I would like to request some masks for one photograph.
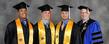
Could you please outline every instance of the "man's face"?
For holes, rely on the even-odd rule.
[[[90,14],[89,10],[85,9],[81,9],[80,11],[80,15],[82,19],[83,20],[84,20],[89,18]]]
[[[62,19],[68,19],[69,13],[68,11],[62,11],[61,14]]]
[[[44,11],[40,14],[42,15],[42,19],[46,20],[50,20],[51,11]]]
[[[23,19],[26,19],[27,17],[27,9],[26,8],[22,8],[18,10],[19,17]]]

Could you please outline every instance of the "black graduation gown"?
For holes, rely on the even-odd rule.
[[[70,44],[81,44],[80,31],[77,25],[76,24],[75,22],[74,24],[71,32],[72,34],[71,35]],[[65,25],[63,31],[62,31],[60,26],[59,37],[59,44],[63,44],[64,36],[64,34],[66,26]],[[62,25],[62,24],[61,23],[61,25]]]
[[[17,40],[18,42],[17,37],[17,29],[15,20],[13,21],[8,24],[6,29],[5,36],[4,41],[5,39],[5,44],[18,44]],[[28,44],[29,40],[29,32],[28,23],[27,26],[24,26],[23,23],[21,23],[23,28],[24,39],[26,44]],[[31,24],[33,25],[32,22]]]
[[[50,26],[48,26],[48,28],[44,25],[45,26],[46,38],[46,44],[51,44],[51,33]],[[34,44],[39,44],[39,34],[38,27],[38,23],[37,22],[34,26],[35,32],[34,36],[35,34],[34,39]]]

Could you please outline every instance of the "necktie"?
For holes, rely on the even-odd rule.
[[[83,26],[82,33],[85,29],[86,31],[86,21]]]
[[[47,29],[48,28],[48,24],[46,24]]]
[[[23,21],[24,26],[27,26],[27,22],[25,21]]]

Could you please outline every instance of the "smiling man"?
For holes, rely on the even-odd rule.
[[[80,10],[80,14],[81,20],[77,23],[80,28],[81,36],[82,40],[82,44],[103,44],[103,41],[101,29],[100,25],[97,21],[90,18],[91,12],[93,10],[86,6],[79,6],[78,9]]]
[[[33,44],[33,34],[34,32],[32,23],[29,21],[28,21],[27,17],[28,13],[27,15],[28,11],[27,13],[28,9],[26,8],[30,6],[28,5],[24,2],[19,2],[21,3],[17,4],[14,6],[12,7],[15,8],[17,10],[18,18],[9,23],[7,26],[5,34],[5,44]]]
[[[54,44],[55,30],[54,24],[53,23],[50,19],[50,18],[52,14],[51,13],[51,9],[53,9],[50,5],[46,4],[44,5],[43,5],[37,8],[40,10],[41,10],[41,18],[34,26],[36,31],[35,35],[36,35],[34,42],[35,41],[37,42],[34,44]]]
[[[58,44],[80,44],[80,39],[79,41],[80,38],[79,33],[79,29],[77,29],[77,26],[73,20],[69,19],[69,11],[70,13],[69,8],[72,8],[72,6],[66,5],[61,5],[57,7],[61,8],[61,12],[60,15],[62,19],[57,25],[56,28],[56,39],[55,43]]]

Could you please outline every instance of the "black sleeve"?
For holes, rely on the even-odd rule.
[[[81,44],[81,41],[80,30],[77,24],[75,23],[74,23],[72,31],[72,33],[71,37],[72,35],[71,40],[73,43],[74,44]]]
[[[5,40],[5,44],[11,44],[12,42],[12,38],[13,40],[12,36],[13,38],[13,30],[12,32],[13,26],[10,24],[8,24],[6,30],[4,40]]]
[[[39,44],[39,37],[38,28],[38,24],[37,23],[33,26],[34,28],[34,33],[33,40],[33,44]]]

